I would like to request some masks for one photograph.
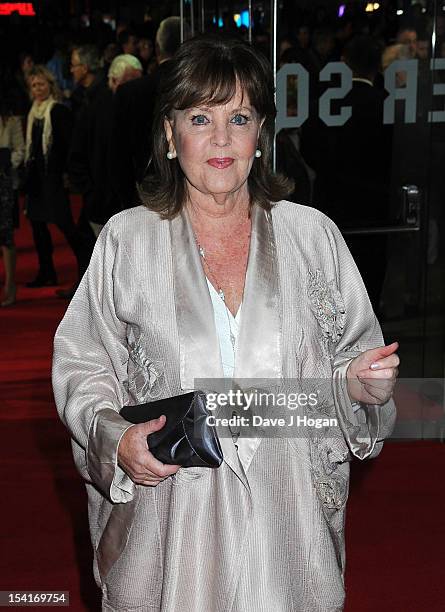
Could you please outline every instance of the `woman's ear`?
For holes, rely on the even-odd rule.
[[[259,139],[261,131],[261,129],[265,121],[265,117],[263,117],[260,121],[258,131],[257,139]]]
[[[164,128],[166,137],[170,152],[175,153],[176,151],[174,141],[172,124],[170,120],[166,117],[165,116],[164,123]]]

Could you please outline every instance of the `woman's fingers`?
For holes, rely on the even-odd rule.
[[[142,424],[134,425],[127,430],[122,437],[118,447],[119,464],[135,483],[152,486],[157,484],[164,479],[178,471],[180,465],[167,465],[156,459],[149,450],[147,442],[147,435],[162,428],[165,424],[166,417],[163,414],[159,419],[155,419]]]
[[[369,349],[366,353],[373,358],[373,361],[378,361],[387,357],[393,354],[397,350],[399,346],[398,342],[392,342],[394,343],[373,349]]]
[[[137,484],[157,484],[171,475],[175,474],[178,470],[180,466],[168,466],[169,470],[165,475],[160,475],[156,473],[150,471],[146,469],[141,471],[134,471],[129,465],[128,469],[123,466],[124,469],[133,481]]]
[[[392,393],[398,373],[398,368],[400,361],[398,356],[395,352],[399,346],[397,341],[389,345],[367,350],[353,360],[348,369],[348,391],[352,400],[362,401],[366,403],[385,403],[392,395]],[[361,383],[358,389],[356,383]]]
[[[390,367],[377,370],[363,370],[356,375],[359,381],[363,386],[363,392],[378,401],[375,403],[382,403],[388,400],[392,395],[399,368],[395,367]]]
[[[147,486],[155,486],[165,479],[166,478],[160,478],[154,475],[154,474],[152,475],[147,475],[141,476],[141,477],[134,480],[135,483],[140,485]]]
[[[391,367],[373,371],[365,370],[357,373],[357,377],[362,383],[368,380],[370,381],[377,380],[391,380],[397,377],[398,371],[398,367]]]
[[[158,477],[163,478],[167,477],[172,474],[176,473],[180,466],[176,465],[165,464],[160,461],[153,456],[148,447],[148,455],[145,462],[146,468]]]
[[[395,383],[397,373],[396,370],[390,369],[381,371],[377,375],[377,372],[373,372],[373,377],[372,378],[368,375],[358,378],[363,386],[363,392],[378,402],[367,402],[370,403],[382,403],[388,400],[392,395]]]
[[[397,354],[394,354],[379,360],[372,363],[369,368],[373,371],[377,371],[378,370],[387,368],[396,367],[400,364],[400,360]]]
[[[152,478],[162,480],[175,473],[176,473],[180,466],[178,465],[174,465],[164,464],[155,458],[149,450],[145,449],[143,460],[136,460],[133,462],[132,469],[133,475],[138,479],[146,480],[148,478]]]
[[[398,367],[400,360],[395,352],[399,346],[397,342],[395,342],[389,345],[366,350],[354,359],[352,361],[348,369],[348,377],[353,378],[361,371],[365,370],[372,371],[383,369],[390,367]]]

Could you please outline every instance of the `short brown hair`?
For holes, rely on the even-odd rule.
[[[168,145],[164,128],[165,117],[170,118],[174,109],[181,110],[205,104],[212,105],[224,104],[234,97],[238,82],[261,119],[265,119],[259,135],[259,147],[263,156],[254,160],[248,180],[250,204],[255,203],[268,211],[272,203],[285,198],[293,189],[292,181],[271,172],[271,155],[275,126],[276,107],[274,101],[274,89],[272,71],[266,58],[257,52],[248,44],[235,38],[212,34],[198,36],[183,43],[173,58],[168,71],[162,79],[153,124],[153,165],[154,175],[148,178],[140,192],[142,200],[149,209],[159,212],[165,218],[172,218],[179,213],[186,201],[186,189],[185,176],[177,159],[167,160]]]

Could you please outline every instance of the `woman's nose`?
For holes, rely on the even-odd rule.
[[[231,140],[230,137],[229,126],[225,123],[216,123],[215,121],[212,137],[212,144],[219,146],[225,146],[229,145]]]

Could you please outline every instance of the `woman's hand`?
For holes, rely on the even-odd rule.
[[[370,404],[383,404],[391,397],[398,372],[398,367],[400,360],[395,352],[399,346],[397,341],[389,345],[368,350],[352,360],[347,371],[348,385],[348,394],[353,402],[362,402]]]
[[[130,477],[134,483],[146,486],[156,486],[160,482],[169,476],[177,472],[181,466],[165,464],[156,459],[148,449],[147,442],[147,436],[152,433],[161,429],[165,425],[166,419],[165,415],[161,415],[158,419],[153,419],[145,423],[139,424],[129,428],[122,437],[118,446],[118,462],[120,466]]]

